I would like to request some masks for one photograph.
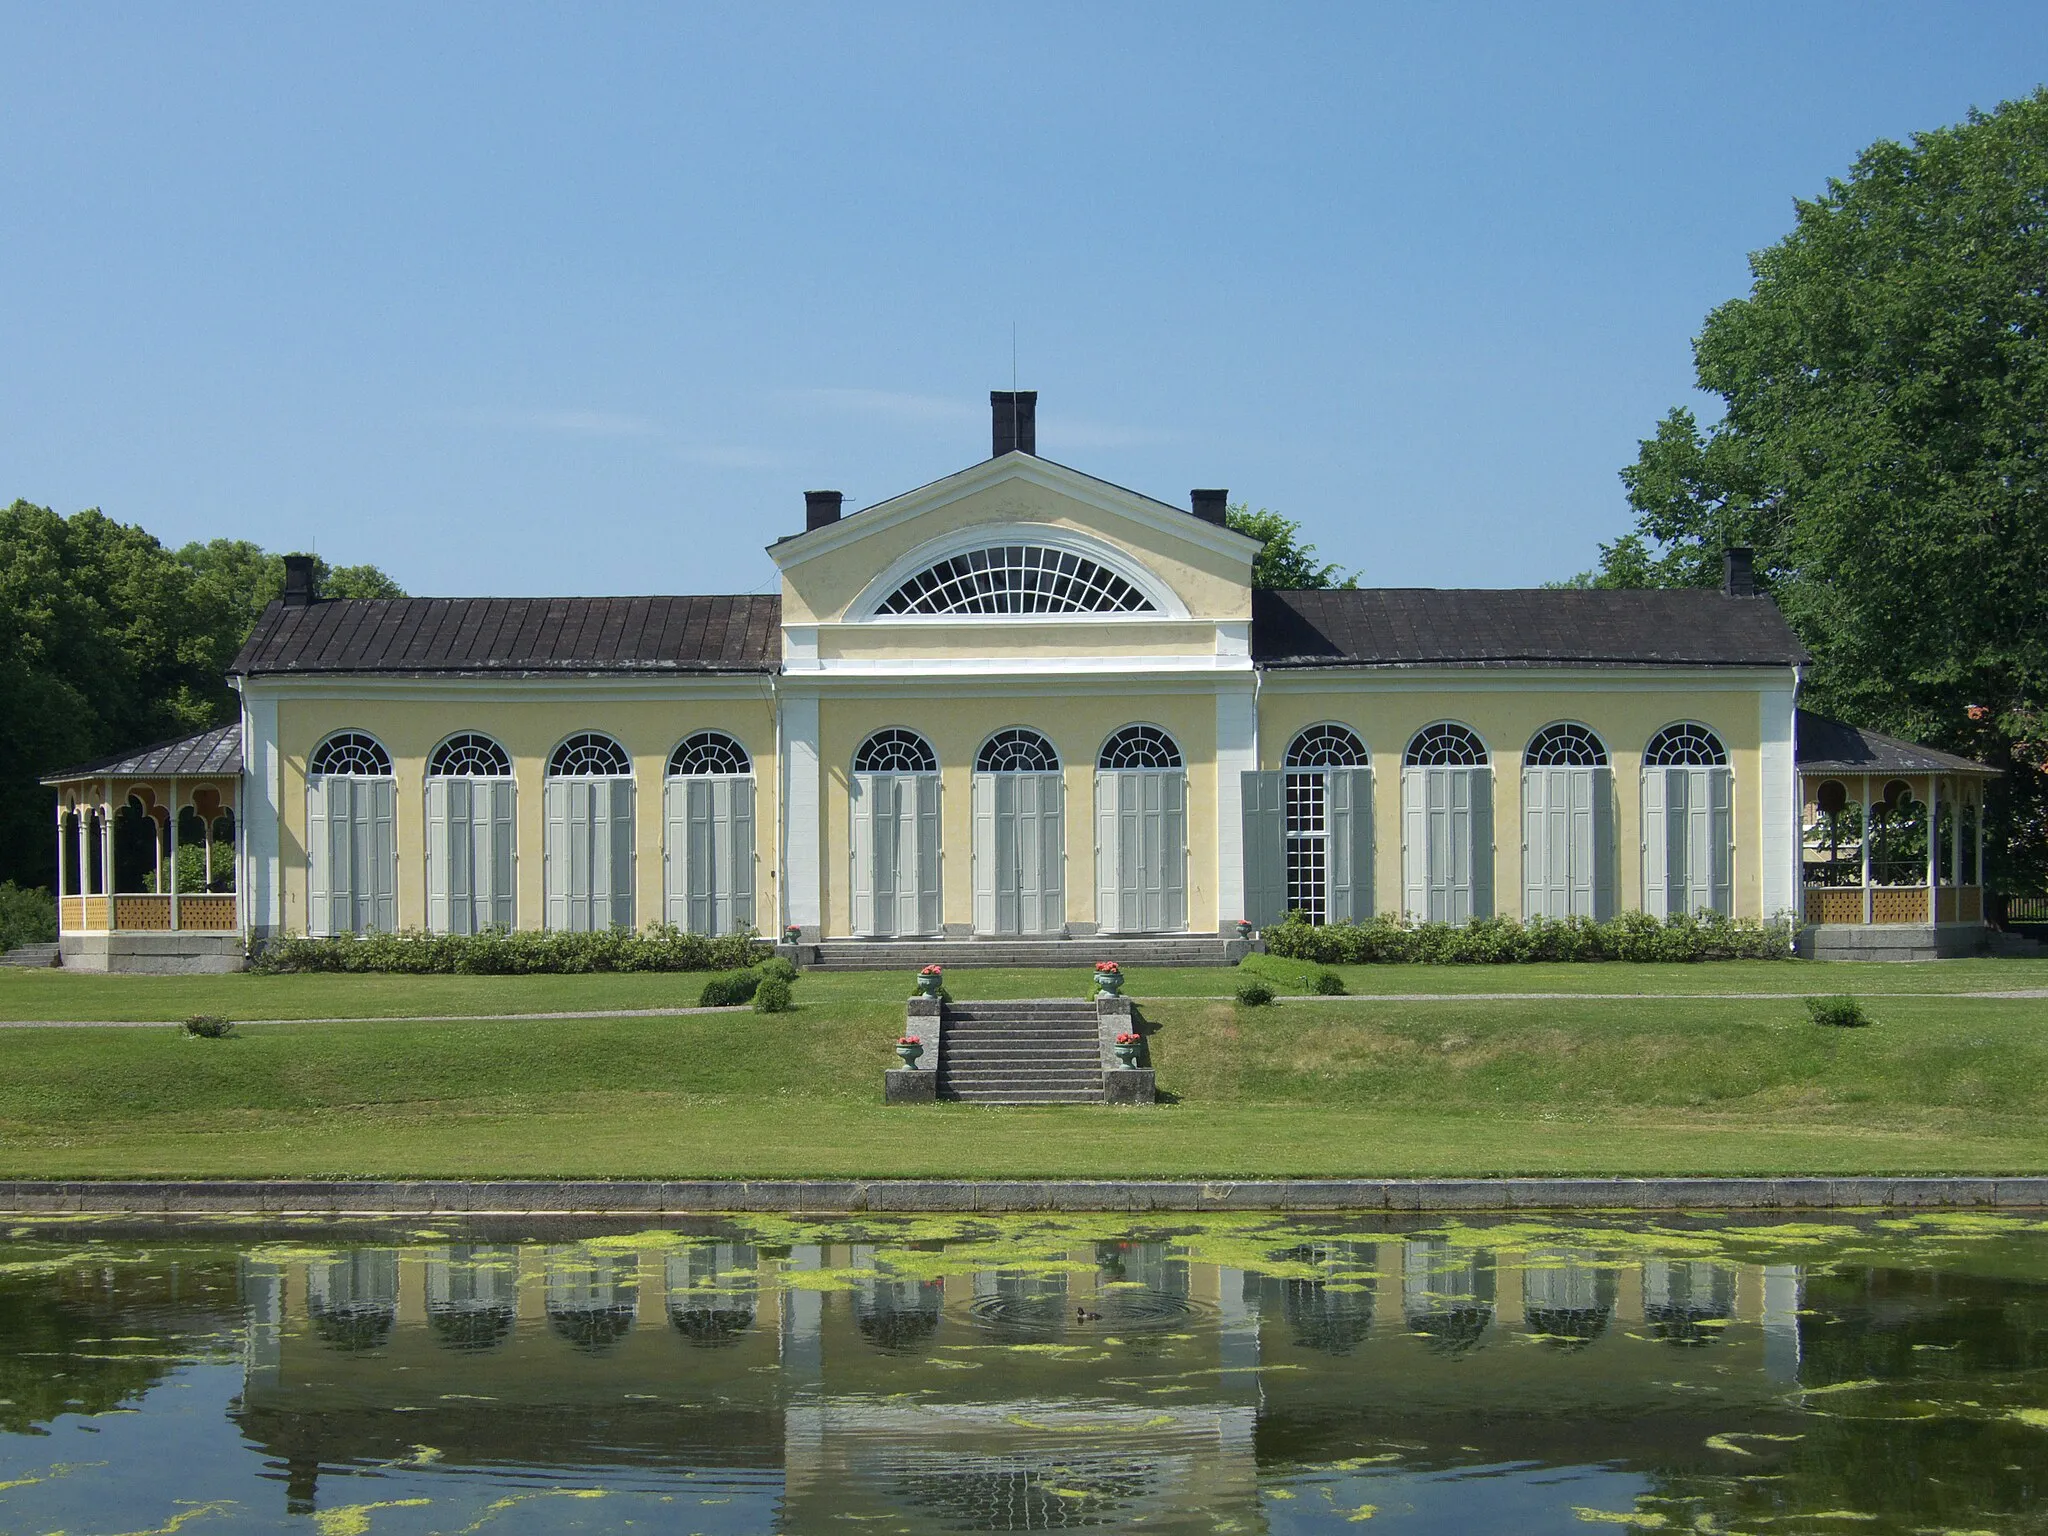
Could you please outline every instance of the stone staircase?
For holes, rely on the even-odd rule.
[[[804,967],[822,970],[901,970],[913,973],[926,964],[937,963],[949,968],[1030,967],[1076,967],[1090,970],[1097,961],[1112,960],[1125,968],[1152,966],[1226,966],[1234,964],[1252,947],[1247,941],[1195,935],[1165,935],[1139,938],[1099,938],[867,940],[843,938],[783,947],[779,951]]]
[[[939,1098],[988,1103],[1101,1103],[1106,1095],[1097,1004],[1083,999],[945,1004],[936,1090]]]
[[[0,954],[0,966],[20,968],[50,968],[60,965],[60,946],[54,942],[49,943],[21,945]]]

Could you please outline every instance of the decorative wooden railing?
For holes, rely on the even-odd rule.
[[[60,904],[61,930],[67,933],[130,932],[166,932],[177,931],[231,933],[237,930],[236,897],[231,894],[180,894],[174,931],[169,894],[125,893],[112,896],[63,896]]]
[[[1928,889],[1924,884],[1916,886],[1807,886],[1804,895],[1804,915],[1808,924],[1927,924],[1930,920]],[[1983,920],[1983,890],[1978,886],[1943,887],[1938,890],[1933,921],[1944,923],[1978,922]],[[1869,916],[1865,916],[1867,895]]]

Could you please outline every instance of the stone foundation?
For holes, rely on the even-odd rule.
[[[1987,951],[1992,932],[1981,923],[1948,924],[1811,924],[1799,932],[1794,946],[1801,957],[1815,960],[1916,961],[1973,956]]]
[[[66,934],[59,940],[63,968],[87,972],[127,974],[222,974],[244,970],[247,956],[240,934],[179,931],[163,933]]]

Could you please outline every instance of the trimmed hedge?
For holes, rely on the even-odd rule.
[[[599,972],[693,972],[744,969],[758,957],[755,935],[749,930],[713,939],[656,923],[637,933],[622,928],[593,932],[491,930],[473,935],[436,935],[420,931],[320,938],[297,937],[272,940],[253,955],[249,969],[262,973],[316,972],[495,975],[565,974]]]
[[[1789,922],[1731,918],[1711,913],[1674,916],[1662,922],[1644,913],[1627,913],[1603,922],[1582,918],[1517,920],[1511,917],[1478,918],[1464,927],[1392,917],[1314,926],[1294,916],[1265,933],[1268,951],[1275,956],[1321,964],[1350,963],[1482,964],[1585,961],[1690,962],[1730,959],[1784,959],[1790,957],[1793,930]]]
[[[738,969],[707,979],[699,993],[698,1006],[708,1008],[741,1006],[754,998],[764,979],[760,971],[752,969]]]

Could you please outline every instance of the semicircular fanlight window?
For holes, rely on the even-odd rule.
[[[1652,738],[1645,751],[1645,766],[1660,767],[1693,766],[1725,766],[1728,760],[1725,747],[1714,733],[1697,723],[1684,722],[1665,727]]]
[[[1476,767],[1486,765],[1489,760],[1486,748],[1474,732],[1459,724],[1444,722],[1425,727],[1410,743],[1404,761],[1410,766]]]
[[[722,732],[706,731],[694,734],[683,741],[671,756],[668,766],[668,776],[744,775],[751,772],[751,761],[744,747],[734,738]]]
[[[891,728],[874,733],[862,744],[855,757],[853,769],[856,773],[891,772],[936,772],[938,768],[936,754],[924,738],[912,731]]]
[[[1175,769],[1183,767],[1183,759],[1177,744],[1163,731],[1148,725],[1127,726],[1113,734],[1104,745],[1098,759],[1098,768],[1104,770],[1151,769]]]
[[[429,775],[433,777],[511,777],[512,769],[508,753],[497,741],[478,733],[462,733],[451,737],[437,749],[429,765]]]
[[[334,734],[323,742],[310,759],[308,770],[312,775],[342,775],[376,777],[391,775],[393,770],[388,753],[373,737],[361,732],[346,731]]]
[[[907,579],[878,606],[878,615],[994,615],[1079,613],[1156,612],[1158,607],[1136,585],[1089,557],[1043,545],[1009,544],[974,549],[936,562]]]
[[[1574,723],[1560,723],[1545,727],[1532,739],[1525,755],[1527,765],[1539,767],[1602,767],[1608,764],[1608,755],[1600,741],[1587,727]]]
[[[1056,772],[1060,765],[1057,752],[1048,739],[1036,731],[1018,728],[1000,731],[982,746],[974,767],[977,772]]]
[[[622,746],[613,739],[601,733],[588,732],[571,736],[558,747],[550,760],[549,775],[553,777],[630,777],[632,772],[630,759]]]
[[[1356,734],[1344,726],[1332,723],[1321,723],[1308,727],[1295,737],[1285,755],[1285,766],[1289,768],[1316,768],[1361,767],[1368,765],[1368,755],[1362,742]]]

